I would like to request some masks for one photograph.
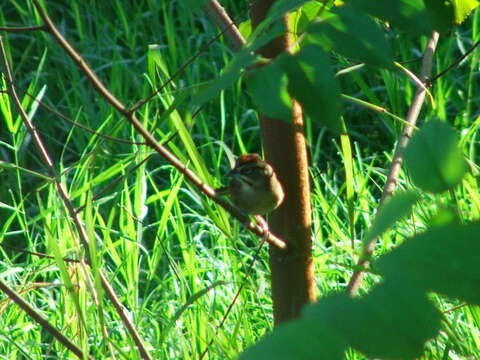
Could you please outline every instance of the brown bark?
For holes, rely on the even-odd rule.
[[[266,159],[275,169],[279,178],[283,185],[286,195],[284,202],[269,218],[269,228],[287,242],[288,250],[283,252],[270,247],[270,261],[272,281],[272,295],[275,325],[298,317],[302,308],[305,304],[315,301],[315,286],[313,278],[311,227],[311,210],[308,165],[302,110],[298,103],[294,103],[293,110],[292,123],[260,115],[261,131]],[[291,40],[288,33],[276,39],[260,50],[261,55],[267,58],[273,58],[289,49]],[[255,28],[265,17],[269,8],[274,4],[275,0],[258,0],[253,3],[251,12],[252,24]],[[286,16],[283,20],[287,23],[288,30],[288,20]]]

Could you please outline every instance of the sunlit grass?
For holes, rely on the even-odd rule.
[[[47,34],[4,34],[18,85],[25,106],[44,139],[74,205],[81,209],[81,215],[90,237],[90,251],[96,254],[92,267],[76,262],[65,262],[61,258],[80,259],[83,252],[76,233],[53,184],[44,178],[46,173],[34,145],[5,94],[1,96],[0,160],[16,165],[12,168],[0,166],[0,244],[0,272],[2,278],[69,338],[95,358],[140,359],[134,345],[98,283],[97,266],[102,268],[128,311],[153,358],[196,359],[208,347],[207,359],[231,359],[272,328],[268,254],[265,246],[252,266],[260,240],[247,232],[216,205],[208,201],[159,156],[149,150],[127,122],[97,94],[81,72]],[[229,167],[227,154],[261,150],[257,118],[241,81],[196,112],[190,100],[205,83],[216,78],[233,54],[222,39],[204,47],[219,32],[202,13],[192,13],[177,1],[151,1],[141,3],[120,1],[92,4],[75,0],[66,5],[45,1],[54,21],[117,97],[131,105],[158,89],[193,56],[201,51],[200,56],[138,112],[140,119],[159,141],[168,141],[169,149],[211,186],[218,186]],[[346,102],[344,118],[350,132],[351,158],[342,150],[340,142],[314,122],[307,129],[311,158],[315,272],[319,296],[345,288],[359,255],[362,240],[373,219],[401,124],[386,115]],[[472,163],[478,162],[476,72],[479,57],[475,55],[467,63],[438,80],[433,89],[436,108],[427,105],[420,123],[438,117],[455,125],[464,137],[463,147]],[[0,295],[0,357],[8,359],[74,358],[70,353],[5,297]],[[438,210],[456,203],[464,220],[478,220],[480,212],[476,169],[455,192],[436,197],[424,195],[411,218],[403,220],[382,237],[377,249],[380,255],[424,228]],[[404,119],[415,88],[403,74],[362,69],[341,77],[343,93],[385,108]],[[445,314],[450,330],[428,345],[425,359],[440,358],[448,347],[460,357],[479,355],[479,312],[472,307],[463,307]],[[477,23],[478,11],[469,23],[448,38],[441,39],[435,71],[442,71],[472,43],[471,27]],[[0,26],[36,25],[31,7],[11,1],[0,13]],[[417,59],[426,40],[394,38],[397,61]],[[120,143],[75,126],[33,101],[32,95],[62,114],[99,133],[128,141]],[[444,311],[458,305],[453,299],[434,298]],[[241,293],[224,324],[218,328],[240,286]],[[248,17],[233,2],[230,8],[240,20]],[[365,292],[378,278],[370,274],[361,291]],[[409,188],[408,178],[402,173],[398,187]],[[354,195],[347,196],[346,177],[350,180]],[[338,69],[351,65],[338,59]],[[362,359],[360,355],[349,352],[349,359]],[[418,72],[419,63],[413,63],[408,68]],[[26,253],[21,249],[49,255]]]

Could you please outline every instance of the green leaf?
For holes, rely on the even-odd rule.
[[[436,227],[443,226],[451,224],[461,224],[462,222],[457,211],[452,208],[442,207],[429,219],[428,223],[428,227]]]
[[[426,6],[434,27],[438,31],[442,33],[448,32],[455,24],[461,24],[472,10],[478,6],[478,0],[424,0]]]
[[[425,5],[433,26],[435,30],[441,33],[447,33],[453,26],[455,22],[455,9],[453,5],[452,0],[424,0]]]
[[[348,345],[372,358],[399,359],[413,359],[421,356],[426,342],[438,335],[441,328],[442,314],[436,309],[428,298],[428,293],[433,291],[474,304],[480,304],[480,265],[480,243],[478,239],[480,235],[480,224],[460,225],[456,224],[436,228],[407,241],[372,264],[372,268],[376,269],[384,278],[383,282],[373,288],[369,294],[359,298],[353,298],[343,292],[324,297],[318,303],[306,306],[300,319],[281,326],[243,354],[240,358],[258,360],[267,358],[290,359],[335,359],[342,358],[343,349]]]
[[[418,200],[419,194],[415,192],[404,192],[395,194],[392,198],[388,199],[384,205],[381,208],[375,218],[369,231],[366,236],[364,241],[367,243],[378,237],[396,222],[409,215],[413,206]]]
[[[345,346],[333,332],[316,321],[312,321],[302,320],[291,321],[276,328],[274,332],[267,335],[256,344],[245,351],[239,358],[239,360],[263,360],[267,359],[284,360],[298,359],[305,360],[316,360],[320,359],[339,360],[344,359]]]
[[[253,35],[255,37],[260,33],[262,33],[266,30],[278,24],[284,24],[284,21],[281,20],[286,13],[294,11],[298,8],[302,6],[307,0],[277,0],[270,8],[266,17],[256,28]],[[286,31],[285,27],[282,28]]]
[[[307,2],[307,0],[276,0],[273,5],[269,11],[267,17],[270,21],[274,21],[280,18],[288,12],[291,12],[297,9]]]
[[[457,24],[461,24],[466,18],[472,10],[476,8],[479,4],[480,3],[476,0],[453,0],[453,2],[455,9],[455,21]]]
[[[423,2],[419,0],[387,0],[383,1],[373,0],[350,0],[350,3],[354,6],[372,15],[390,23],[392,25],[403,31],[416,35],[430,35],[433,30],[430,19]]]
[[[239,27],[238,27],[241,34],[244,38],[244,39],[248,40],[252,32],[252,27],[251,20],[247,20],[241,23],[240,23]]]
[[[251,42],[246,50],[248,50],[251,52],[255,52],[275,39],[285,34],[287,30],[285,22],[281,21],[275,22],[268,27],[264,26],[266,22],[264,21],[259,25],[255,28],[249,39]]]
[[[375,21],[362,11],[349,6],[344,6],[326,14],[322,20],[314,23],[308,29],[309,41],[320,44],[326,51],[333,50],[349,58],[358,60],[372,66],[393,69],[393,59],[391,55],[391,50],[385,38],[384,32]]]
[[[299,101],[303,106],[304,111],[310,116],[313,121],[319,122],[325,125],[333,132],[337,134],[341,132],[342,128],[339,120],[340,110],[340,92],[338,83],[335,77],[327,54],[317,46],[311,45],[307,45],[302,48],[300,52],[293,56],[287,54],[283,55],[280,63],[287,72],[289,83],[288,87],[293,97]]]
[[[201,106],[216,96],[223,90],[238,80],[244,68],[253,63],[256,59],[249,49],[246,49],[238,53],[237,53],[231,63],[229,63],[224,71],[223,71],[221,76],[209,84],[198,96],[193,99],[193,106]]]
[[[412,138],[405,152],[405,164],[415,185],[426,191],[434,192],[441,192],[450,189],[460,183],[467,170],[466,162],[462,153],[458,146],[455,130],[445,123],[438,121],[430,121],[419,131]]]
[[[442,315],[427,298],[426,294],[419,291],[413,287],[401,287],[395,282],[381,284],[373,289],[371,293],[359,299],[359,304],[351,314],[352,326],[356,328],[358,333],[353,335],[348,343],[371,358],[392,359],[417,359],[423,354],[425,342],[437,335],[441,328]]]
[[[254,103],[259,111],[267,116],[284,120],[291,121],[292,117],[292,103],[289,95],[287,91],[288,80],[287,76],[281,66],[279,66],[278,61],[273,61],[267,65],[259,67],[250,74],[247,79],[247,87]]]
[[[289,22],[295,34],[303,34],[307,29],[311,22],[313,22],[319,11],[324,8],[325,5],[319,2],[315,1],[309,1],[304,4],[297,10],[291,13],[289,17]]]
[[[401,287],[401,291],[406,291],[406,286],[415,286],[424,290],[437,292],[466,302],[470,304],[480,304],[480,257],[480,224],[463,225],[454,224],[441,227],[437,227],[406,241],[396,249],[380,258],[372,266],[383,275],[386,281],[394,280]]]
[[[373,289],[371,293],[361,298],[352,298],[344,293],[335,294],[324,298],[317,303],[305,308],[302,318],[308,319],[329,328],[331,333],[335,334],[349,345],[369,356],[369,358],[390,358],[412,359],[421,355],[423,351],[423,344],[439,332],[441,315],[427,299],[425,295],[413,289],[408,292],[402,292],[394,285],[382,284]]]
[[[387,22],[401,30],[416,35],[430,35],[433,30],[443,33],[448,33],[455,24],[461,24],[472,10],[478,6],[478,0],[389,0],[380,2],[376,0],[350,0],[352,5],[366,12]]]

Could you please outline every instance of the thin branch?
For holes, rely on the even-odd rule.
[[[38,0],[32,0],[40,15],[47,25],[50,32],[69,55],[81,69],[92,83],[99,93],[127,119],[145,140],[146,144],[161,155],[203,193],[226,210],[243,224],[251,231],[261,237],[267,237],[267,242],[279,249],[286,250],[286,243],[282,240],[270,233],[266,233],[265,230],[253,222],[243,213],[224,199],[216,194],[215,190],[204,183],[194,172],[189,169],[172,153],[164,146],[157,142],[149,131],[145,129],[134,113],[130,110],[108,90],[84,60],[63,37],[45,12],[38,3]]]
[[[393,157],[391,166],[378,208],[382,207],[386,199],[390,197],[395,189],[403,160],[403,153],[408,144],[413,132],[425,98],[426,92],[425,86],[419,86],[415,94],[410,108],[406,118],[407,123],[404,128],[399,140]],[[434,54],[439,36],[438,32],[433,32],[425,50],[422,63],[422,67],[420,76],[420,80],[425,84],[431,71]],[[362,268],[368,268],[377,240],[376,238],[364,245],[363,253],[357,265]],[[355,295],[359,287],[364,275],[364,271],[357,270],[354,273],[348,285],[348,291],[350,295]]]
[[[82,124],[71,119],[57,110],[52,106],[46,104],[42,101],[37,99],[34,95],[31,94],[26,91],[23,92],[32,99],[32,100],[52,113],[58,116],[64,120],[68,122],[74,126],[103,139],[114,142],[119,143],[131,145],[145,145],[145,142],[136,142],[103,134]]]
[[[36,129],[23,108],[15,89],[13,77],[9,68],[5,50],[0,42],[5,71],[5,75],[9,94],[28,131],[34,140],[35,145],[39,151],[48,171],[67,210],[73,220],[86,255],[87,262],[91,263],[88,236],[80,218],[71,202],[63,185],[61,182],[53,163],[43,143],[43,141],[39,133]],[[100,269],[98,274],[105,293],[116,309],[119,315],[136,344],[143,359],[148,360],[152,360],[146,349],[137,331],[125,309],[118,299],[114,291],[106,277]]]
[[[93,85],[102,96],[122,114],[128,113],[126,107],[107,89],[96,75],[90,68],[86,62],[73,48],[60,33],[46,13],[40,5],[38,0],[32,0],[44,23],[48,31],[59,43],[69,55],[72,59],[83,71],[91,81]]]
[[[0,46],[1,60],[4,70],[5,77],[7,85],[7,90],[12,101],[15,105],[22,118],[38,149],[42,153],[42,158],[46,165],[53,179],[56,179],[53,164],[36,130],[27,115],[22,106],[14,86],[12,74],[9,66],[6,52],[3,43],[3,39],[0,35]],[[67,338],[45,319],[32,307],[4,283],[0,280],[0,289],[9,297],[31,317],[36,321],[47,331],[66,347],[72,351],[79,358],[84,359],[86,355]],[[58,190],[65,196],[65,192],[59,181],[55,180]]]
[[[234,32],[236,28],[233,22],[230,20],[230,25],[222,27],[222,31],[215,36],[210,40],[194,55],[185,63],[174,73],[158,88],[148,97],[137,102],[135,105],[131,107],[130,112],[133,113],[137,111],[138,109],[158,95],[162,89],[163,89],[175,79],[190,65],[206,50],[216,41],[223,35],[230,32]],[[217,18],[225,20],[226,18],[231,19],[226,15],[221,17],[221,10],[215,9],[217,10],[211,10],[213,14],[213,12],[218,12]],[[207,4],[205,6],[209,8],[210,4]],[[237,29],[238,34],[241,38],[241,35]],[[221,8],[220,4],[217,6]],[[226,35],[228,37],[232,35]],[[237,39],[236,41],[242,41]]]
[[[206,12],[213,22],[217,24],[226,38],[230,41],[233,51],[238,51],[245,45],[246,41],[242,35],[233,21],[222,6],[218,2],[217,0],[210,0],[203,6]]]
[[[16,304],[47,331],[80,359],[92,359],[91,357],[83,353],[80,348],[79,348],[66,337],[55,327],[47,320],[41,315],[28,303],[18,294],[0,279],[0,290],[2,291]],[[0,43],[1,41],[1,35],[0,37]]]
[[[478,40],[470,49],[452,64],[430,79],[428,79],[427,84],[429,86],[434,83],[437,79],[441,77],[446,73],[456,67],[467,57],[480,45],[480,40]]]
[[[5,248],[7,248],[16,251],[20,253],[27,254],[43,258],[51,259],[55,260],[56,258],[53,256],[48,255],[43,253],[35,252],[23,249],[13,246],[5,244],[1,243],[3,244],[0,244],[0,247]],[[65,257],[62,260],[66,262],[73,263],[80,263],[80,261],[78,260],[72,259]]]
[[[47,30],[46,26],[44,25],[40,25],[42,26],[21,27],[0,27],[0,31],[3,31],[15,33],[27,32],[38,31],[43,31]]]

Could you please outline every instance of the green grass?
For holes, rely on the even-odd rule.
[[[144,145],[131,126],[96,93],[90,83],[48,33],[3,33],[20,94],[28,92],[63,115],[93,130],[128,142],[113,141],[71,124],[50,109],[37,105],[29,95],[22,95],[23,106],[34,114],[33,121],[40,132],[73,204],[79,209],[90,239],[90,250],[96,254],[91,268],[83,264],[62,261],[63,256],[78,260],[82,251],[77,234],[53,183],[45,178],[46,170],[31,139],[6,94],[0,94],[0,160],[12,165],[0,167],[0,264],[0,277],[76,344],[95,358],[140,359],[131,338],[98,283],[98,267],[104,270],[154,359],[197,359],[208,346],[207,359],[231,359],[273,328],[267,251],[264,247],[250,269],[260,241],[185,181],[170,165]],[[117,97],[130,106],[150,94],[181,68],[193,55],[201,54],[155,98],[140,109],[139,118],[160,142],[177,133],[167,146],[209,185],[218,186],[229,167],[227,155],[261,150],[257,117],[240,81],[204,106],[193,119],[192,96],[217,76],[233,55],[222,39],[205,46],[219,31],[201,12],[192,14],[180,1],[149,1],[138,4],[134,1],[94,2],[71,1],[67,6],[45,1],[52,19]],[[311,155],[315,270],[319,296],[345,287],[352,273],[362,240],[374,216],[401,124],[386,115],[352,103],[345,103],[344,119],[350,132],[351,158],[341,143],[317,124],[311,122],[307,132]],[[425,106],[420,123],[436,117],[455,125],[460,132],[467,157],[478,164],[478,57],[476,53],[461,66],[437,81],[433,93],[437,107]],[[4,296],[0,294],[0,359],[75,358],[69,352]],[[440,196],[424,195],[411,218],[402,221],[381,238],[377,254],[385,252],[415,233],[424,229],[438,209],[456,205],[464,220],[478,220],[480,209],[477,169],[456,191]],[[342,93],[383,107],[404,119],[415,88],[403,74],[362,68],[341,77]],[[479,310],[467,306],[445,313],[445,332],[428,344],[424,359],[441,359],[447,348],[459,358],[480,356]],[[439,73],[475,41],[479,11],[466,24],[448,37],[440,39],[434,70]],[[0,26],[25,26],[39,23],[30,4],[9,0],[0,9]],[[392,33],[391,39],[397,62],[417,58],[427,40],[406,38]],[[226,6],[239,21],[247,19],[246,9],[232,2]],[[441,310],[448,310],[459,304],[452,299],[433,297]],[[240,286],[240,295],[224,324],[217,328]],[[363,293],[379,279],[371,274],[364,282]],[[408,178],[402,173],[399,188],[411,188]],[[352,65],[341,58],[335,63],[338,70]],[[363,359],[361,355],[349,351],[348,359]],[[405,65],[418,73],[419,62]],[[49,254],[53,259],[18,250]]]

